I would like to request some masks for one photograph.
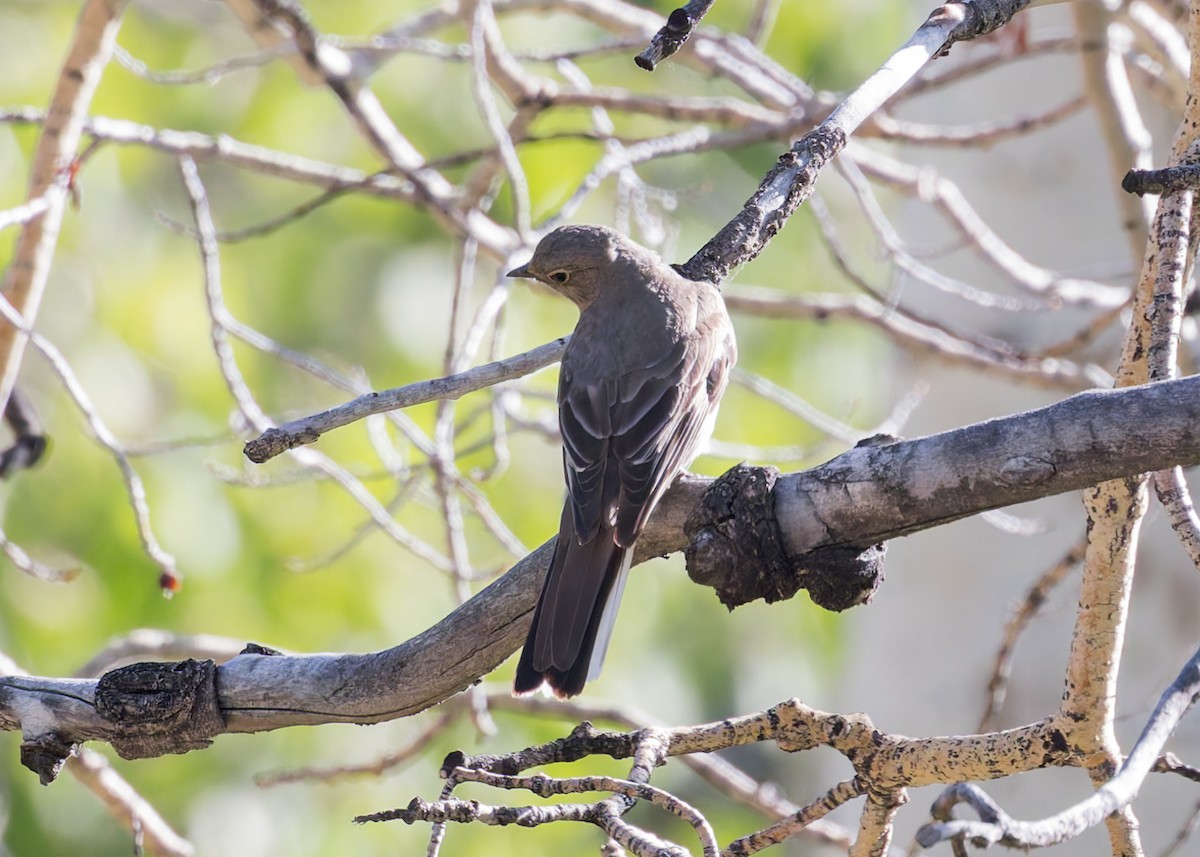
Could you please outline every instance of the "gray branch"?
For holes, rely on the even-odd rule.
[[[186,663],[165,666],[161,682],[143,673],[93,680],[21,677],[0,678],[0,729],[24,732],[23,756],[45,777],[53,777],[54,760],[85,740],[110,741],[126,756],[186,751],[202,745],[217,734],[336,722],[374,723],[417,713],[468,687],[502,663],[521,644],[550,554],[549,542],[518,562],[510,571],[428,630],[390,650],[367,654],[278,655],[258,646],[217,667],[211,682],[201,669],[194,680],[182,681]],[[812,470],[779,476],[767,496],[765,521],[750,521],[744,532],[720,536],[751,540],[778,531],[787,562],[803,587],[819,582],[822,551],[859,549],[988,510],[1083,488],[1103,481],[1200,463],[1200,375],[1138,387],[1082,393],[1050,406],[922,438],[861,445]],[[678,481],[660,505],[638,545],[637,561],[689,548],[685,527],[715,480],[689,476]],[[762,547],[743,543],[738,550],[752,553]],[[171,690],[176,684],[188,689],[187,695]]]
[[[563,337],[516,356],[480,366],[449,376],[418,382],[379,392],[371,392],[328,410],[269,429],[245,444],[244,453],[252,462],[260,464],[290,449],[315,442],[324,433],[374,415],[433,401],[455,399],[472,392],[527,375],[556,362],[560,359],[568,338]]]
[[[653,37],[650,44],[639,54],[635,57],[635,63],[644,70],[653,71],[659,62],[669,57],[679,50],[688,39],[697,25],[716,0],[691,0],[683,6],[676,9],[670,14],[666,23]]]
[[[997,844],[1020,850],[1052,846],[1074,838],[1133,801],[1147,775],[1156,769],[1163,747],[1200,693],[1200,652],[1196,652],[1162,695],[1140,736],[1116,775],[1086,800],[1053,816],[1032,823],[1011,818],[979,788],[970,784],[959,784],[946,790],[934,804],[933,813],[938,822],[927,824],[918,831],[917,840],[925,849],[945,840],[965,841],[981,849]],[[948,812],[956,803],[967,803],[980,815],[980,821],[951,820]]]
[[[826,164],[839,153],[863,120],[872,115],[918,73],[934,57],[944,54],[956,42],[970,40],[997,30],[1029,4],[1031,0],[955,0],[939,6],[900,49],[816,127],[797,141],[790,149],[782,154],[738,213],[717,234],[678,269],[690,279],[722,283],[730,271],[756,258],[799,206],[812,194],[817,177]]]

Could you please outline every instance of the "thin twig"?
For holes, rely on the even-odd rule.
[[[55,567],[33,558],[19,545],[11,541],[4,532],[0,529],[0,551],[15,567],[34,578],[49,582],[60,583],[70,582],[78,577],[82,569],[78,565],[63,567]]]
[[[249,425],[263,433],[269,428],[270,422],[245,382],[228,340],[229,330],[237,325],[225,305],[222,293],[218,245],[205,190],[194,161],[186,156],[180,158],[180,170],[192,209],[204,275],[205,294],[210,320],[210,334],[221,374],[242,415]],[[311,450],[293,450],[293,457],[306,466],[326,473],[369,513],[376,524],[395,541],[437,568],[449,569],[450,561],[401,526],[363,485],[343,468]]]
[[[1052,591],[1063,581],[1068,573],[1082,561],[1087,541],[1082,539],[1066,553],[1059,562],[1043,573],[1027,592],[1021,603],[1006,622],[986,690],[987,702],[977,730],[981,732],[996,728],[996,720],[1005,699],[1016,646],[1022,634],[1044,605]]]
[[[924,124],[897,119],[886,113],[876,113],[871,120],[873,128],[884,139],[906,142],[914,145],[981,146],[990,146],[1007,139],[1023,136],[1062,122],[1079,112],[1087,106],[1087,99],[1081,95],[1038,113],[1021,116],[1007,121],[986,121],[974,125],[955,127]]]
[[[8,323],[26,335],[30,343],[45,359],[64,387],[70,398],[87,422],[96,440],[112,457],[120,470],[144,553],[157,565],[160,571],[159,585],[165,595],[170,595],[180,587],[182,580],[173,556],[162,548],[153,532],[144,483],[132,465],[121,443],[104,422],[63,354],[48,340],[32,331],[7,300],[0,296],[0,313]]]
[[[261,463],[289,449],[315,441],[325,432],[354,422],[367,416],[440,399],[453,399],[498,383],[527,375],[558,361],[566,344],[566,337],[546,344],[521,355],[481,366],[447,377],[419,382],[385,391],[368,393],[345,404],[318,414],[271,428],[246,444],[245,454],[252,462]]]
[[[359,764],[341,765],[323,768],[311,767],[257,775],[254,779],[256,785],[265,788],[305,781],[331,782],[342,779],[360,776],[378,776],[410,761],[426,749],[462,716],[464,708],[460,705],[452,705],[448,703],[443,713],[404,746],[372,761]]]
[[[761,830],[733,841],[722,853],[731,857],[744,857],[785,841],[807,829],[811,824],[850,800],[863,795],[863,787],[855,778],[838,784],[821,796],[789,817]]]

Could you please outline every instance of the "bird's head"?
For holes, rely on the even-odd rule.
[[[529,262],[509,272],[507,276],[533,279],[543,283],[573,301],[582,310],[587,308],[596,298],[606,279],[611,280],[612,267],[624,253],[630,253],[641,250],[618,233],[605,227],[585,225],[571,225],[557,228],[543,237],[537,246]]]

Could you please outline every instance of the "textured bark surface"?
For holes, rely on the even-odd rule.
[[[882,582],[886,545],[819,547],[796,557],[789,554],[775,511],[775,487],[781,475],[777,469],[737,465],[712,484],[684,525],[688,544],[684,549],[689,577],[697,583],[713,588],[721,602],[730,609],[761,598],[768,603],[789,599],[801,589],[806,589],[814,602],[830,611],[841,611],[868,601]]]
[[[713,570],[694,572],[724,591],[734,588],[747,597],[782,598],[804,586],[817,602],[838,610],[867,599],[880,580],[882,555],[873,545],[980,512],[1171,466],[1200,464],[1200,376],[1119,390],[1086,392],[1044,408],[911,440],[873,439],[812,470],[773,477],[749,468],[736,477],[752,486],[737,502],[737,540],[726,547],[746,557],[770,555],[773,572],[765,578],[753,561],[740,567],[750,583]],[[247,732],[331,722],[378,722],[417,713],[460,691],[500,665],[521,643],[552,550],[549,542],[518,562],[510,571],[425,632],[383,653],[281,656],[255,647],[215,668],[215,701],[167,700],[167,684],[153,684],[156,706],[181,713],[176,734],[154,746],[147,738],[125,748],[129,752],[177,752],[221,732]],[[22,730],[29,742],[121,741],[128,737],[124,728],[98,712],[98,683],[91,680],[16,677],[0,679],[0,729]],[[688,548],[687,524],[716,480],[686,476],[667,493],[638,544],[637,561]],[[692,528],[711,541],[722,527],[696,526]],[[712,544],[690,548],[695,558]],[[213,719],[214,704],[223,728]]]

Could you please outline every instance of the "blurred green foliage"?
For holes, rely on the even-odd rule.
[[[170,601],[158,594],[157,571],[142,550],[119,473],[40,356],[29,354],[21,381],[54,438],[45,464],[0,487],[3,529],[12,540],[48,563],[82,569],[71,584],[48,583],[0,566],[0,649],[36,674],[69,675],[109,640],[141,627],[219,634],[295,650],[375,650],[399,643],[436,621],[455,605],[451,580],[375,531],[340,553],[367,520],[363,510],[327,480],[300,477],[286,456],[258,469],[246,466],[230,419],[235,407],[214,360],[196,244],[160,221],[189,221],[175,162],[150,148],[106,146],[81,171],[82,207],[68,213],[38,327],[67,357],[102,418],[129,447],[147,451],[133,460],[146,483],[154,528],[186,577],[182,592]],[[232,314],[283,344],[385,388],[441,374],[458,249],[425,212],[393,203],[346,196],[277,231],[222,248],[223,289]],[[556,737],[571,724],[499,714],[497,736],[483,737],[461,722],[405,768],[386,775],[259,789],[254,775],[289,768],[370,761],[404,744],[428,724],[422,717],[363,729],[340,726],[221,738],[205,753],[115,765],[205,855],[420,854],[428,830],[395,825],[351,826],[349,818],[436,794],[439,758],[451,748],[498,751]],[[761,708],[837,674],[838,620],[797,601],[771,608],[756,603],[729,616],[708,591],[689,584],[677,559],[648,565],[633,578],[605,676],[589,688],[589,698],[630,701],[667,722],[687,723]],[[278,61],[206,84],[168,87],[110,65],[92,112],[167,128],[201,131],[372,170],[380,164],[327,92],[298,85],[290,65]],[[876,419],[878,339],[849,326],[737,318],[743,365],[865,429]],[[45,790],[17,763],[19,735],[0,735],[0,854],[29,857],[128,855],[131,839],[69,775]],[[783,3],[766,47],[783,66],[824,89],[849,88],[902,36],[903,3],[865,0],[853,4]],[[431,158],[487,143],[465,64],[403,54],[378,71],[373,85],[403,131]],[[741,152],[703,154],[649,165],[645,177],[678,196],[667,253],[683,260],[738,209],[778,150],[761,144]],[[130,5],[118,44],[152,70],[193,69],[256,50],[223,4],[160,0]],[[8,0],[0,5],[0,107],[46,106],[81,3],[63,0]],[[557,448],[537,435],[515,433],[509,468],[480,487],[519,538],[534,546],[552,534],[562,493]],[[201,164],[219,228],[242,229],[309,199],[316,191],[218,165]],[[738,281],[794,291],[839,288],[803,211],[761,258],[738,275]],[[279,361],[237,344],[239,365],[263,407],[279,418],[311,413],[349,397]],[[561,139],[522,148],[536,219],[552,214],[604,152],[600,143]],[[717,437],[737,443],[809,445],[828,454],[817,432],[780,408],[734,387],[727,397]],[[565,825],[543,830],[454,829],[444,854],[560,853],[599,846],[596,832]],[[620,55],[580,61],[597,85],[679,94],[731,94],[731,87],[672,61],[650,77]],[[519,287],[512,292],[500,354],[516,353],[569,331],[574,311],[549,295]],[[421,9],[419,3],[318,2],[306,4],[319,28],[342,35],[370,34]],[[382,469],[361,425],[323,438],[319,448],[359,475],[382,502],[395,500],[397,481]],[[590,44],[603,37],[595,27],[557,15],[525,15],[505,23],[506,34],[520,45]],[[0,208],[22,201],[36,128],[0,123]],[[756,820],[676,770],[665,781],[711,809],[723,841],[752,829]],[[403,499],[396,519],[442,551],[442,521],[427,488]],[[513,559],[472,522],[469,542],[477,568],[497,570]],[[765,752],[740,759],[764,775],[795,785],[804,773]],[[588,112],[580,109],[541,118],[540,134],[588,127]],[[745,26],[751,3],[715,7],[710,23],[735,30]],[[577,220],[611,220],[613,195],[607,187],[586,204]],[[637,135],[669,128],[659,120],[615,115],[619,133]],[[484,261],[470,298],[476,304],[493,282],[494,262]],[[553,370],[525,380],[522,390],[552,394]],[[458,444],[465,449],[487,432],[486,418],[464,428]],[[495,463],[486,448],[462,460],[464,470]],[[433,405],[408,414],[426,432],[433,425]],[[456,405],[462,420],[485,400],[474,395]],[[527,394],[526,405],[546,417],[552,402]],[[715,474],[732,461],[704,458],[697,468]],[[492,214],[511,220],[511,199],[503,193]],[[0,265],[11,257],[12,229],[0,238]],[[621,764],[589,763],[588,772],[622,773]],[[512,672],[507,665],[489,683],[503,690]],[[397,447],[417,465],[420,457],[399,438]],[[500,796],[464,789],[462,794],[498,802]],[[295,572],[293,559],[318,567]]]

